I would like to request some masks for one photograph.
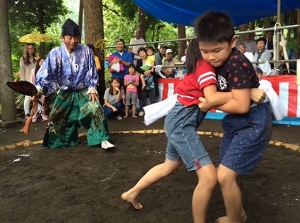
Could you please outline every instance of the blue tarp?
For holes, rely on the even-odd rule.
[[[149,14],[161,20],[171,23],[188,26],[194,26],[193,22],[198,16],[207,11],[220,11],[227,12],[233,20],[235,25],[236,26],[257,20],[263,18],[277,15],[277,0],[133,0],[136,4]],[[300,0],[281,0],[281,7],[280,12],[284,13],[300,8]]]

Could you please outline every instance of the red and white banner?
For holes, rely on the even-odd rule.
[[[300,117],[300,86],[297,85],[296,75],[277,75],[279,76],[264,77],[262,78],[271,82],[274,89],[279,96],[287,112],[287,117]],[[174,93],[175,86],[180,82],[180,79],[175,78],[173,79],[158,79],[159,97],[159,101],[163,100]],[[220,111],[213,110],[210,112],[218,112]]]

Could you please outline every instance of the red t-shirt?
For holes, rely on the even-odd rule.
[[[197,64],[196,69],[193,73],[185,75],[182,81],[176,86],[175,91],[178,95],[178,97],[177,98],[179,102],[185,106],[198,105],[199,103],[199,97],[204,97],[203,88],[204,88],[209,85],[213,84],[217,85],[216,75],[213,66],[204,61],[198,61]]]

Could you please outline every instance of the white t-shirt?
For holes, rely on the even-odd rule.
[[[141,45],[136,45],[128,47],[132,49],[132,53],[134,53],[135,54],[135,59],[138,59],[141,57],[138,56],[137,55],[137,50],[141,47],[146,47],[145,40],[142,38],[138,38],[140,39],[133,38],[132,40],[131,38],[130,44],[139,44]],[[136,56],[139,57],[137,58],[136,57]]]

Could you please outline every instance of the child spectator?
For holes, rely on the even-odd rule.
[[[47,121],[48,119],[48,115],[47,117],[44,105],[45,101],[45,96],[43,95],[38,99],[40,103],[36,102],[38,101],[33,100],[33,103],[38,103],[38,106],[34,106],[32,107],[37,109],[34,111],[33,112],[32,122],[37,122],[39,116],[41,115],[43,121]],[[36,64],[35,68],[32,69],[32,74],[31,72],[32,78],[31,83],[34,84],[35,84],[36,76],[37,73],[40,68],[43,64],[44,63],[44,59],[42,58],[38,58],[36,62]]]
[[[263,103],[267,103],[269,106],[272,112],[272,114],[276,120],[281,120],[285,117],[287,113],[279,97],[275,91],[272,86],[272,84],[270,81],[262,79],[263,73],[263,72],[259,67],[255,67],[255,69],[257,76],[258,76],[260,85],[259,84],[259,89],[263,89],[266,94],[266,97]]]
[[[139,75],[136,74],[136,70],[134,65],[132,64],[130,64],[128,68],[129,68],[129,74],[125,75],[124,80],[124,86],[126,87],[125,106],[125,114],[124,118],[127,118],[129,114],[129,106],[132,105],[132,117],[136,118],[136,110],[137,96],[137,92],[138,92],[137,88],[139,85]]]
[[[155,59],[154,52],[154,48],[152,47],[147,47],[147,58],[145,64],[140,68],[144,70],[144,71],[151,70],[151,72],[154,72]],[[142,74],[140,76],[142,84],[142,88],[143,90],[146,89],[146,83],[145,76],[146,75]]]
[[[150,46],[151,47],[147,47],[147,59],[146,64],[151,66],[151,72],[154,72],[155,59],[154,52],[154,48]]]
[[[109,88],[106,89],[104,95],[104,104],[103,108],[105,116],[108,118],[114,117],[119,120],[123,119],[122,118],[121,114],[123,110],[121,84],[118,78],[112,78],[110,82],[110,84]]]
[[[145,63],[147,59],[147,51],[146,49],[141,47],[140,49],[139,47],[138,53],[141,59],[137,60],[137,63],[136,68],[137,72],[144,75],[146,79],[145,81],[147,81],[146,85],[147,85],[146,89],[142,89],[142,81],[140,84],[138,88],[138,95],[140,108],[139,115],[140,117],[144,116],[144,112],[143,107],[146,106],[147,102],[147,98],[149,98],[151,104],[155,103],[156,102],[156,98],[158,95],[158,89],[157,78],[155,72],[151,72],[151,70],[146,71],[141,68]]]
[[[251,102],[251,91],[259,86],[259,81],[253,66],[247,58],[241,53],[235,49],[237,40],[234,30],[233,22],[227,13],[220,12],[208,12],[199,17],[196,21],[195,26],[196,37],[199,41],[199,46],[203,59],[215,67],[217,76],[219,90],[223,92],[231,92],[233,98],[230,102],[216,108],[228,113],[223,119],[222,123],[224,130],[224,136],[221,143],[219,161],[217,172],[217,177],[223,196],[226,212],[226,216],[217,219],[216,223],[229,223],[233,222],[242,223],[247,221],[247,216],[242,204],[242,197],[240,189],[236,180],[239,174],[244,174],[248,175],[254,170],[268,145],[271,134],[271,128],[272,124],[269,107],[266,103],[257,104]],[[202,110],[206,111],[213,107],[205,98],[200,98],[200,102],[199,106]]]

